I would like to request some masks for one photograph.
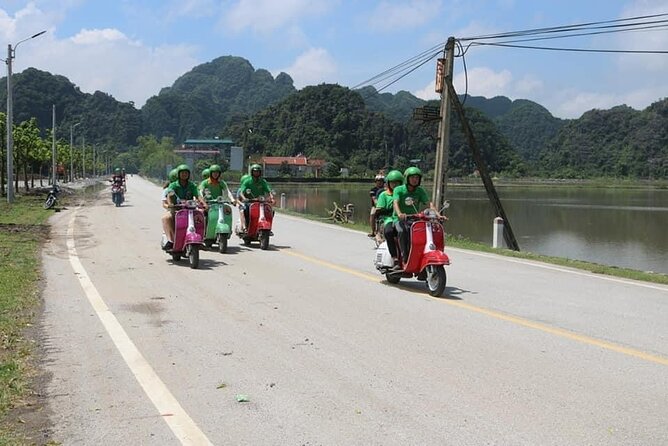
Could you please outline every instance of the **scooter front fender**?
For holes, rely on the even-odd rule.
[[[427,266],[432,265],[449,265],[450,263],[449,257],[443,251],[434,250],[423,254],[420,265],[420,271],[424,270]]]
[[[261,220],[259,221],[258,222],[258,231],[263,230],[271,230],[272,226],[271,222],[270,222],[266,220]]]
[[[192,232],[192,233],[188,232],[185,236],[184,245],[193,244],[203,244],[203,240],[202,235],[196,232]]]
[[[216,229],[216,234],[221,234],[219,233],[226,234],[231,234],[231,224],[230,224],[226,222],[224,223],[218,223]]]

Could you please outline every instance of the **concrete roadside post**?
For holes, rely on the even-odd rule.
[[[504,236],[504,220],[500,217],[496,217],[493,222],[493,248],[506,248]]]
[[[280,200],[280,208],[283,209],[285,208],[286,199],[286,195],[285,193],[281,193]]]

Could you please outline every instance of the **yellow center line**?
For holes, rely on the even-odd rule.
[[[550,326],[520,317],[458,301],[434,297],[426,293],[424,297],[430,298],[439,302],[508,322],[525,327],[530,328],[585,344],[595,346],[607,350],[612,351],[654,363],[668,366],[668,358],[658,355],[627,347],[614,343],[579,334],[568,330]],[[378,276],[361,272],[297,252],[293,250],[283,250],[279,252],[338,271],[346,273],[373,282],[379,283],[383,280]]]

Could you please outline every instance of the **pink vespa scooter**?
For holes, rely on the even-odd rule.
[[[199,263],[199,250],[204,244],[205,220],[203,212],[198,206],[198,202],[194,200],[178,201],[174,206],[176,210],[174,217],[175,227],[173,249],[166,251],[176,261],[183,257],[187,257],[191,268],[196,269]],[[162,248],[164,248],[167,239],[163,236]]]

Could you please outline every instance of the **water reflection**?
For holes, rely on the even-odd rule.
[[[499,187],[498,192],[522,250],[637,269],[668,273],[668,191],[655,189],[608,189],[577,187],[512,187]],[[368,191],[372,185],[279,185],[280,192],[285,192],[288,209],[327,217],[326,209],[332,209],[334,200],[340,205],[351,203],[355,204],[356,219],[361,221],[368,215],[369,207]],[[491,244],[493,214],[484,190],[480,187],[450,187],[447,194],[452,206],[448,211],[450,220],[446,229],[449,234],[463,236],[473,240]]]

